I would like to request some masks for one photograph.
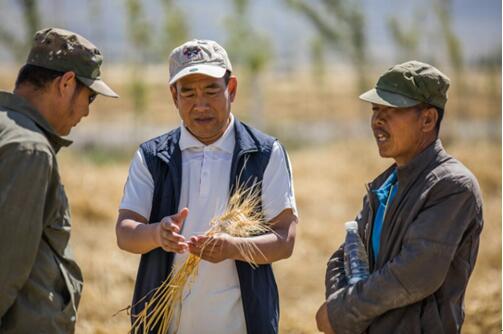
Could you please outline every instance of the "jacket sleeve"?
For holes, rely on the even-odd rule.
[[[344,243],[339,248],[330,258],[327,264],[325,279],[325,298],[328,299],[333,293],[347,285],[347,279],[345,274],[344,265]]]
[[[436,185],[431,189],[425,206],[409,227],[404,237],[400,253],[379,270],[372,273],[367,280],[334,292],[328,298],[327,305],[330,321],[336,334],[353,333],[362,333],[371,323],[375,318],[390,310],[414,303],[434,293],[442,284],[447,274],[448,269],[463,235],[474,218],[481,213],[481,204],[477,202],[471,188],[464,183],[448,179],[438,181]]]
[[[333,254],[328,261],[327,266],[325,278],[325,296],[326,300],[327,298],[338,290],[344,287],[348,284],[344,266],[344,242]],[[362,240],[365,240],[364,235],[366,220],[363,213],[365,209],[362,210],[355,219],[358,223],[360,236]],[[367,196],[365,196],[363,200],[363,208],[368,206]]]
[[[46,203],[45,199],[52,169],[52,158],[48,152],[32,149],[21,148],[17,145],[11,144],[4,147],[0,152],[0,269],[0,321],[15,301],[19,291],[25,283],[32,269],[38,250],[43,228],[44,207]]]

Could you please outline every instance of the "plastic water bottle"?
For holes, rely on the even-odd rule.
[[[353,285],[359,281],[367,279],[369,275],[369,265],[368,256],[366,252],[362,241],[358,233],[358,226],[356,221],[350,221],[345,223],[346,232],[347,232],[345,241],[344,252],[345,256],[344,263],[346,276],[348,280],[349,285]]]

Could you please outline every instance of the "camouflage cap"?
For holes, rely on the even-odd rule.
[[[100,77],[100,69],[103,59],[101,53],[93,44],[83,37],[75,33],[63,29],[53,28],[48,28],[39,31],[35,34],[32,46],[26,63],[60,72],[74,71],[79,81],[97,93],[105,96],[114,97],[119,97]]]
[[[424,103],[444,109],[447,101],[447,93],[450,83],[449,78],[437,69],[431,65],[417,61],[409,61],[392,67],[379,78],[375,88],[363,93],[359,98],[365,101],[382,105],[399,108],[405,108]]]
[[[170,55],[169,64],[170,79],[169,84],[172,85],[178,80],[188,75],[199,73],[213,77],[220,78],[224,76],[227,70],[232,72],[232,67],[229,59],[227,53],[224,48],[214,41],[208,40],[191,40],[174,49]]]

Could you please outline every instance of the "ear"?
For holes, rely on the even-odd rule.
[[[424,110],[423,109],[422,116],[422,131],[425,132],[430,132],[435,130],[437,122],[439,116],[437,111],[435,108],[431,107]]]
[[[229,94],[229,98],[230,102],[233,102],[236,96],[237,92],[237,86],[238,84],[236,76],[231,76],[229,79],[228,83],[227,88]]]
[[[176,108],[178,108],[178,104],[177,93],[176,83],[175,83],[170,86],[170,90],[174,104],[175,104]]]
[[[57,90],[60,96],[64,97],[65,96],[73,96],[75,90],[77,85],[76,76],[74,72],[72,71],[68,71],[70,72],[65,72],[60,78],[59,76],[59,80],[55,80],[55,81],[57,85]]]

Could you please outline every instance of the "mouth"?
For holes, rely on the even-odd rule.
[[[199,124],[207,124],[211,122],[215,118],[211,117],[197,117],[199,118],[195,118],[194,121]]]
[[[383,143],[384,143],[389,140],[390,136],[387,132],[381,129],[375,129],[374,131],[374,135],[378,144]]]

